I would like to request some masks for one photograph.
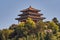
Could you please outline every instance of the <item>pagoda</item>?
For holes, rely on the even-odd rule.
[[[15,19],[19,21],[17,22],[26,22],[27,17],[28,18],[32,18],[33,21],[38,22],[40,20],[46,19],[45,18],[40,16],[44,15],[40,13],[41,10],[36,9],[30,6],[29,8],[19,11],[23,13],[21,14],[17,15],[21,17]]]

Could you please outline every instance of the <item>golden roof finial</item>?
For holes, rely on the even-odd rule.
[[[30,7],[28,8],[31,8],[31,4]]]
[[[32,9],[31,5],[30,4],[29,9]]]
[[[32,8],[31,4],[29,7],[30,8]]]

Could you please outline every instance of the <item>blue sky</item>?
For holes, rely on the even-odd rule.
[[[29,7],[30,5],[35,8],[41,10],[41,13],[45,14],[42,16],[46,17],[46,20],[50,20],[54,17],[57,17],[60,22],[60,0],[0,0],[0,29],[6,28],[10,28],[8,27],[12,24],[17,24],[18,22],[18,21],[14,19],[18,17],[17,15],[21,13],[22,12],[18,12],[21,10]]]

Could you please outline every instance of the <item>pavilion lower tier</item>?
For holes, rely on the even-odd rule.
[[[27,19],[25,18],[17,18],[15,19],[19,21],[17,22],[26,22]],[[37,21],[45,19],[46,18],[33,18],[31,19],[35,22],[39,22]]]

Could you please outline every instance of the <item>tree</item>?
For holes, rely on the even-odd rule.
[[[17,25],[18,24],[13,24],[8,28],[12,30],[16,29]]]
[[[59,22],[57,18],[55,16],[52,20],[54,23],[58,25]]]
[[[18,37],[22,38],[24,35],[24,31],[25,27],[24,29],[25,23],[24,22],[20,22],[17,26],[15,30],[15,31],[17,34],[17,38],[20,38]]]
[[[36,25],[34,21],[30,18],[27,18],[26,22],[25,27],[28,28],[28,29],[30,33],[34,33],[35,28],[36,30]]]
[[[53,31],[53,33],[57,33],[59,30],[59,26],[57,25],[52,21],[51,23],[50,21],[50,29],[54,30]]]
[[[3,40],[8,40],[9,36],[14,30],[3,29],[2,31],[2,35],[3,35],[5,39]]]
[[[60,23],[58,24],[59,28],[59,33],[60,31]]]
[[[3,40],[4,39],[2,33],[1,29],[0,31],[0,40]]]
[[[35,30],[39,31],[37,33],[37,40],[44,40],[44,35],[45,37],[44,31],[46,28],[46,27],[45,23],[41,20],[39,20],[37,24],[37,29]]]
[[[36,24],[35,23],[31,18],[27,18],[26,22],[26,26],[28,26],[30,28],[36,28]]]
[[[36,29],[36,25],[34,21],[30,18],[27,18],[25,25],[26,31],[28,35],[27,34],[27,38],[29,34],[30,38],[33,36],[34,37],[36,32],[35,29]],[[32,35],[32,36],[31,37],[31,35]]]
[[[57,36],[51,35],[50,38],[52,40],[57,40]]]
[[[41,20],[39,22],[38,20],[37,26],[37,30],[42,31],[44,31],[46,29],[47,25]]]

